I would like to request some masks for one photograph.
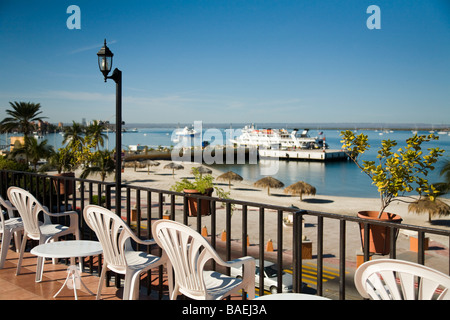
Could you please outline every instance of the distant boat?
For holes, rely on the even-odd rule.
[[[138,129],[136,128],[130,129],[122,128],[122,132],[124,132],[137,133],[138,131]]]
[[[196,129],[190,128],[188,128],[187,125],[184,129],[178,130],[174,133],[178,136],[183,137],[193,137],[198,135],[200,133],[195,130]]]

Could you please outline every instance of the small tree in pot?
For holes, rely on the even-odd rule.
[[[416,135],[406,140],[407,144],[405,148],[399,148],[396,153],[391,150],[398,145],[395,140],[383,140],[377,156],[378,162],[362,160],[362,164],[359,161],[360,156],[370,148],[367,135],[361,134],[356,136],[351,130],[341,132],[343,146],[342,147],[359,168],[372,179],[373,184],[377,187],[380,195],[381,205],[379,217],[392,201],[405,201],[401,197],[405,197],[406,193],[415,191],[419,196],[428,196],[432,201],[438,192],[434,186],[425,179],[429,171],[434,170],[434,165],[437,161],[438,157],[442,155],[444,150],[437,148],[428,148],[429,153],[424,156],[421,146],[423,142],[428,142],[432,140],[438,140],[439,137],[431,134],[427,136],[423,135]]]
[[[360,212],[359,216],[366,215],[373,219],[378,219],[391,221],[395,219],[401,223],[401,217],[385,212],[386,208],[394,201],[412,202],[418,199],[406,196],[407,193],[414,192],[418,194],[419,199],[424,196],[433,201],[438,192],[434,185],[430,184],[426,178],[428,172],[434,170],[434,165],[439,157],[443,154],[444,150],[437,148],[428,148],[428,154],[424,154],[422,150],[422,143],[439,139],[434,135],[416,135],[406,140],[406,147],[400,148],[395,152],[391,150],[397,146],[397,141],[388,139],[381,142],[381,147],[379,148],[376,161],[372,161],[360,160],[361,155],[365,153],[371,147],[368,143],[368,136],[364,134],[355,135],[351,130],[341,131],[342,142],[342,147],[348,155],[363,172],[371,178],[372,182],[378,189],[381,203],[380,210],[372,217],[372,212]],[[385,255],[388,249],[382,250]],[[374,227],[371,232],[375,232]]]

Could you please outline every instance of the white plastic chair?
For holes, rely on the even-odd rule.
[[[159,220],[154,222],[152,228],[153,236],[158,244],[166,253],[169,259],[168,266],[169,282],[173,281],[171,274],[172,267],[175,274],[174,287],[170,295],[170,300],[175,300],[179,294],[183,294],[189,298],[201,300],[218,300],[235,293],[242,289],[246,291],[249,299],[254,299],[255,295],[255,259],[251,257],[244,257],[232,261],[226,262],[222,260],[208,242],[198,233],[189,227],[177,222],[168,220]],[[205,262],[212,259],[219,265],[226,267],[239,267],[244,266],[244,270],[242,279],[227,276],[215,271],[204,271]]]
[[[104,261],[97,293],[97,299],[100,299],[102,287],[107,269],[120,274],[125,274],[125,279],[123,297],[124,300],[136,300],[139,296],[139,283],[141,274],[159,266],[164,264],[167,260],[164,254],[160,257],[141,251],[135,251],[132,247],[131,239],[137,243],[149,246],[155,244],[154,239],[143,240],[136,236],[130,228],[119,216],[107,209],[96,205],[87,205],[84,210],[84,218],[89,227],[94,231],[103,248]]]
[[[14,210],[16,210],[11,204],[8,200],[4,200],[0,195],[0,207],[5,207],[8,218],[9,219],[5,219],[4,215],[3,210],[0,210],[0,233],[2,234],[2,238],[0,258],[0,269],[2,269],[6,260],[7,253],[11,242],[12,236],[14,234],[16,252],[20,252],[21,242],[22,233],[24,229],[22,219],[14,216]]]
[[[354,279],[357,290],[364,298],[371,298],[375,300],[450,300],[450,296],[449,292],[450,286],[450,276],[428,267],[407,261],[392,259],[379,259],[363,263],[356,271]]]
[[[65,235],[74,234],[76,239],[80,239],[78,223],[78,214],[74,211],[69,211],[61,213],[50,213],[46,207],[41,205],[33,195],[26,190],[16,187],[10,187],[8,190],[8,198],[17,210],[22,219],[24,227],[24,231],[17,268],[16,275],[20,275],[21,266],[28,237],[33,240],[39,240],[39,244],[43,244],[55,240]],[[36,275],[36,282],[41,282],[44,264],[44,257],[38,257]],[[70,225],[66,226],[59,224],[52,224],[50,217],[63,217],[70,216]],[[39,220],[39,213],[43,213],[44,222]]]

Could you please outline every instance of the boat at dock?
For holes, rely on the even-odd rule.
[[[348,159],[348,155],[342,150],[320,149],[269,149],[260,148],[258,151],[258,155],[260,159],[282,160],[293,161],[319,161],[323,162],[334,161],[344,161]]]
[[[253,147],[271,149],[271,148],[284,149],[327,149],[328,147],[325,141],[325,136],[322,134],[316,137],[311,137],[309,134],[309,129],[305,129],[299,134],[299,129],[294,129],[290,132],[285,129],[274,129],[270,128],[266,129],[256,129],[253,124],[250,126],[246,126],[241,130],[241,134],[235,139],[230,139],[231,143],[238,147]]]

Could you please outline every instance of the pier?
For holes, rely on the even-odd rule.
[[[277,159],[284,160],[307,161],[340,161],[347,160],[348,156],[345,152],[341,150],[331,149],[297,149],[293,150],[273,149],[259,149],[259,157],[262,159]]]
[[[300,161],[343,161],[348,159],[347,155],[344,151],[335,149],[294,149],[290,150],[286,149],[266,149],[248,148],[244,147],[238,148],[213,147],[204,149],[200,148],[159,151],[150,151],[146,153],[130,154],[126,156],[125,161],[163,160],[202,162],[208,164],[217,163],[215,164],[234,163],[240,164],[249,163],[256,163],[260,159],[272,159]]]
[[[242,147],[238,148],[234,147],[214,146],[215,147],[199,148],[200,147],[192,148],[184,148],[161,151],[154,150],[146,152],[138,152],[130,153],[125,156],[125,161],[163,160],[195,162],[209,164],[242,164],[251,163],[256,164],[258,160],[258,153],[256,148],[248,148]]]

